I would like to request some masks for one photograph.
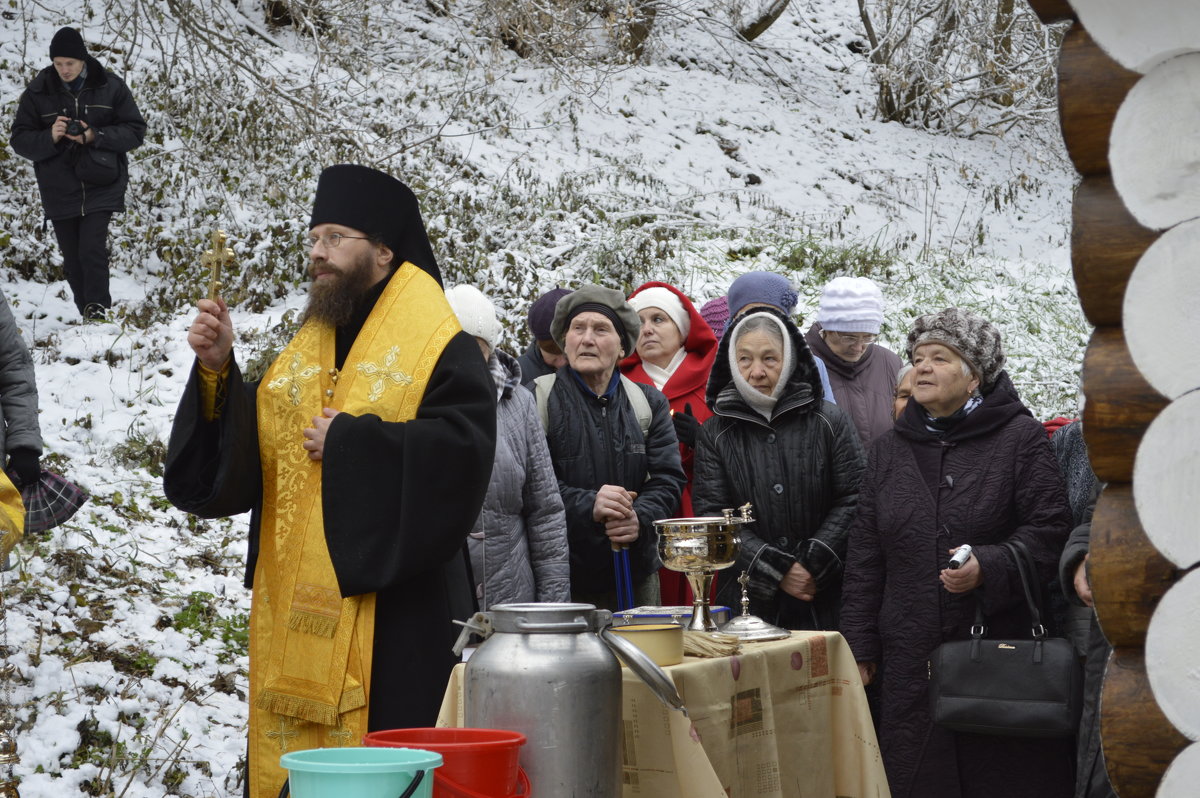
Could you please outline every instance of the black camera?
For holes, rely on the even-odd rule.
[[[67,122],[66,130],[66,134],[70,136],[82,136],[87,129],[87,126],[82,120],[72,119]]]

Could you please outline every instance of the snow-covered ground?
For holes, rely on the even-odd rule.
[[[48,463],[87,489],[93,498],[69,524],[20,546],[5,580],[8,658],[17,672],[0,697],[15,706],[23,798],[47,798],[80,793],[144,798],[241,795],[235,771],[244,750],[248,594],[240,582],[246,518],[200,522],[168,507],[158,481],[171,420],[191,359],[183,336],[202,271],[187,259],[217,222],[228,229],[245,268],[242,285],[267,276],[233,313],[243,358],[270,346],[287,314],[303,305],[298,239],[305,226],[318,157],[334,151],[388,164],[422,190],[423,208],[449,282],[468,280],[493,293],[506,316],[508,348],[515,349],[526,302],[538,290],[623,268],[636,281],[666,274],[700,301],[721,294],[734,273],[750,268],[785,269],[802,289],[801,313],[812,313],[824,274],[812,271],[823,253],[878,252],[888,257],[870,268],[890,303],[885,339],[896,349],[913,315],[957,302],[976,309],[1002,325],[1017,384],[1040,417],[1071,411],[1086,329],[1075,303],[1069,271],[1069,206],[1074,177],[1054,133],[949,138],[874,120],[867,69],[848,44],[862,38],[851,3],[800,0],[752,47],[711,25],[662,23],[643,64],[602,72],[534,64],[484,42],[463,5],[455,16],[433,16],[424,2],[368,4],[374,15],[330,55],[291,31],[225,29],[261,53],[263,78],[325,83],[349,146],[326,128],[315,137],[280,133],[277,153],[230,145],[219,156],[196,145],[199,126],[242,108],[236,95],[197,125],[169,114],[163,63],[192,76],[202,71],[164,44],[173,25],[145,2],[16,2],[0,21],[0,111],[10,120],[23,84],[48,63],[47,44],[59,25],[80,23],[88,42],[108,46],[99,56],[127,78],[152,128],[146,145],[133,155],[129,211],[112,225],[114,315],[109,322],[79,324],[67,288],[46,265],[58,256],[49,230],[40,234],[32,168],[0,146],[0,266],[8,276],[3,289],[34,353]],[[375,126],[406,129],[407,150]],[[356,52],[369,63],[339,67]]]

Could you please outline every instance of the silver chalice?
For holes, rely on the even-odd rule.
[[[709,594],[715,572],[730,567],[736,563],[740,546],[739,533],[741,525],[753,521],[750,503],[739,508],[740,515],[735,517],[734,510],[726,509],[721,517],[676,518],[656,521],[654,525],[659,537],[659,552],[664,567],[686,574],[694,596],[692,619],[686,629],[694,631],[716,632],[717,626],[711,615]]]

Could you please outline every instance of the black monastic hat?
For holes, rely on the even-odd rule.
[[[327,167],[319,177],[309,229],[324,223],[343,225],[377,237],[394,253],[393,267],[408,261],[427,272],[441,285],[441,275],[420,212],[416,195],[404,184],[389,174],[364,166],[349,163]]]

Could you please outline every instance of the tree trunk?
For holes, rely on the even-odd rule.
[[[789,5],[790,0],[772,0],[753,21],[739,28],[738,35],[747,41],[752,41],[768,29],[779,18]],[[860,11],[863,6],[860,1]]]

